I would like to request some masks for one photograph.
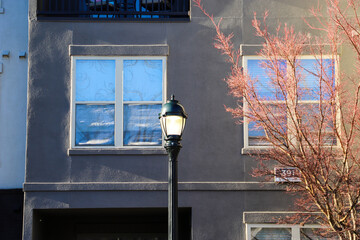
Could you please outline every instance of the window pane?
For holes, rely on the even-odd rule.
[[[162,141],[162,136],[159,118],[158,117],[161,110],[161,104],[153,105],[140,105],[134,104],[130,105],[125,103],[124,108],[124,145],[133,145],[137,146],[154,145],[161,145]]]
[[[124,92],[123,97],[124,101],[162,101],[162,75],[163,71],[162,66],[162,60],[124,60],[123,64],[124,66],[124,83],[123,81]]]
[[[79,105],[76,105],[76,123],[75,127],[76,135],[75,143],[77,146],[98,145],[114,145],[114,114],[115,110],[113,104],[109,105],[88,105],[83,104]]]
[[[287,124],[286,105],[281,103],[271,103],[267,104],[265,102],[263,106],[267,108],[258,111],[259,114],[263,113],[264,115],[262,116],[263,122],[258,122],[252,121],[248,123],[248,141],[249,146],[261,146],[272,145],[267,139],[267,137],[270,139],[277,135],[279,139],[281,139],[285,136],[287,131]],[[269,128],[273,130],[271,135],[268,131],[268,137],[266,134],[266,132],[261,123],[271,126],[273,126]],[[279,143],[279,140],[274,141]]]
[[[335,88],[335,75],[334,60],[330,59],[323,59],[322,64],[315,59],[302,59],[297,62],[298,69],[297,67],[297,77],[300,79],[299,84],[299,92],[300,100],[319,100],[321,94],[324,99],[329,98],[329,89],[325,83],[324,85],[324,80],[328,83],[331,88]],[[322,92],[320,92],[320,79],[322,79]]]
[[[251,228],[251,240],[291,240],[291,229],[289,228]]]
[[[252,59],[247,61],[247,69],[248,73],[251,78],[256,79],[255,86],[256,90],[260,97],[265,99],[272,100],[283,100],[284,98],[283,94],[282,94],[278,85],[273,83],[276,78],[276,74],[272,70],[265,68],[264,64],[269,64],[269,61],[265,60],[256,59]],[[280,74],[284,79],[286,75],[286,61],[279,61],[278,64],[280,65],[279,68],[282,73]]]
[[[249,132],[248,130],[249,137],[249,146],[263,146],[270,145],[270,144],[266,139],[266,134],[264,130],[260,125],[260,123],[253,122],[249,122],[248,126]]]
[[[330,236],[332,235],[325,231],[321,231],[321,229],[307,228],[301,228],[300,231],[301,236],[300,237],[301,240],[336,240],[339,238],[336,236]]]
[[[298,113],[301,118],[301,128],[307,133],[308,137],[311,142],[317,144],[320,140],[322,145],[336,145],[337,143],[336,134],[335,136],[334,127],[333,116],[330,105],[328,105],[324,102],[322,106],[322,113],[320,113],[319,103],[300,103],[296,109]],[[320,135],[319,134],[320,130],[322,134]],[[323,114],[323,118],[321,117]],[[319,136],[321,137],[319,140]]]
[[[76,101],[115,101],[115,60],[76,60]]]

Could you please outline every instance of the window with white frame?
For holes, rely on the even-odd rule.
[[[338,238],[331,234],[326,232],[324,228],[323,228],[318,225],[306,225],[302,226],[298,225],[276,224],[247,224],[247,240],[337,240]]]
[[[160,124],[158,118],[165,95],[165,81],[166,61],[166,57],[91,57],[73,56],[72,61],[72,132],[71,136],[72,147],[114,147],[118,148],[125,147],[154,147],[162,145],[162,134]]]
[[[244,70],[248,73],[251,78],[256,79],[254,84],[259,98],[268,111],[272,113],[268,115],[270,121],[274,117],[280,125],[279,132],[286,134],[290,126],[288,116],[288,106],[285,105],[284,94],[279,92],[283,90],[278,89],[269,75],[270,70],[263,67],[268,60],[255,56],[245,56],[243,59]],[[316,73],[319,72],[319,60],[311,56],[304,56],[297,60],[297,65],[301,73],[301,80],[298,85],[297,91],[302,92],[301,96],[298,100],[299,109],[315,114],[319,111],[319,103],[320,99],[319,90],[319,81],[316,76]],[[265,147],[271,145],[267,140],[267,132],[261,127],[259,123],[251,121],[245,117],[244,132],[244,147]],[[335,87],[335,61],[330,57],[323,57],[321,60],[324,73],[327,76],[332,78],[332,86]],[[325,129],[326,133],[325,145],[336,145],[336,139],[330,126]],[[285,60],[279,60],[279,71],[286,76],[290,70]],[[301,116],[304,124],[307,120],[305,116]],[[244,106],[247,110],[248,105],[245,101]],[[327,111],[330,111],[328,107]]]

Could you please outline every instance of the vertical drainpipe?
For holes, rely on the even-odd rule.
[[[3,14],[4,12],[4,8],[2,8],[2,0],[0,0],[0,14]]]
[[[0,0],[0,14],[4,13],[4,9],[2,7],[2,0]],[[3,64],[4,63],[0,62],[0,73],[4,72],[3,71]]]

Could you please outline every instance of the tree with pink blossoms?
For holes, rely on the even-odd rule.
[[[225,78],[230,94],[237,100],[237,106],[233,108],[226,108],[239,123],[247,125],[250,131],[263,134],[253,139],[255,144],[261,144],[266,147],[252,149],[252,155],[259,161],[259,165],[253,172],[253,176],[283,178],[289,192],[296,193],[297,198],[296,203],[299,213],[285,220],[304,224],[314,220],[326,227],[323,234],[337,235],[341,239],[360,240],[360,79],[360,20],[358,14],[360,7],[360,2],[352,0],[341,1],[337,0],[325,0],[324,10],[319,6],[310,10],[317,22],[310,22],[305,21],[310,29],[317,31],[318,35],[313,37],[309,34],[296,32],[293,27],[281,23],[274,32],[270,32],[266,23],[268,12],[260,19],[254,14],[253,25],[255,34],[262,39],[263,44],[259,53],[259,67],[266,76],[259,77],[251,73],[248,68],[244,68],[240,49],[235,48],[232,42],[233,34],[225,35],[221,29],[221,19],[218,23],[204,8],[201,0],[194,0],[194,4],[201,9],[213,24],[216,34],[214,46],[224,55],[231,65],[230,74]],[[339,56],[340,48],[351,49],[354,66],[352,72],[339,72],[341,56]],[[274,166],[298,170],[300,182],[291,182],[279,172],[274,171]],[[303,55],[311,56],[313,60],[311,66],[304,64]]]

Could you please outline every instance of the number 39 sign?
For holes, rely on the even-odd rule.
[[[275,167],[274,171],[275,173],[275,182],[300,182],[301,180],[301,174],[299,170],[297,168],[293,167]]]

